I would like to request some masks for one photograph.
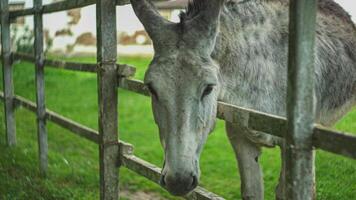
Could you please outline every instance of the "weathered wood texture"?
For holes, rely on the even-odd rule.
[[[285,189],[285,199],[292,200],[310,200],[315,198],[315,156],[312,142],[314,118],[315,118],[314,87],[314,53],[316,18],[317,5],[315,0],[299,0],[297,1],[291,1],[290,5],[289,44],[288,79],[287,102],[287,131],[285,135],[286,143],[283,149],[286,156],[283,161],[285,167],[286,179],[284,187]]]
[[[355,147],[356,141],[356,137],[333,131],[317,125],[314,127],[313,142],[314,146],[321,149],[331,152],[344,155],[356,159],[356,152]],[[47,109],[46,114],[47,119],[68,130],[95,143],[99,143],[99,137],[98,132],[75,122],[51,111]],[[249,115],[253,115],[270,118],[268,121],[273,125],[285,127],[286,121],[285,119],[241,108],[231,105],[220,103],[218,105],[223,107],[223,111],[220,110],[220,117],[229,121],[234,121],[233,115],[234,117],[239,113],[249,113]],[[15,100],[15,104],[23,107],[33,112],[36,112],[36,104],[16,95]],[[120,141],[120,149],[121,155],[132,155],[133,149],[131,145]],[[135,90],[136,92],[138,87],[140,91],[144,91],[144,85],[139,81],[132,81],[136,84],[125,84],[127,85],[133,85],[137,88]],[[4,94],[0,91],[0,100],[4,100]],[[137,172],[137,168],[132,168],[124,163],[125,166]],[[254,120],[249,119],[249,124],[254,123]],[[131,82],[131,80],[125,80],[121,82]],[[148,95],[147,91],[142,93]],[[261,131],[265,129],[256,129]],[[261,122],[265,124],[265,121]]]
[[[99,144],[99,135],[98,131],[95,130],[80,124],[72,120],[58,114],[48,109],[46,109],[46,119],[71,132],[77,135],[97,144]],[[15,102],[14,100],[15,105],[20,106],[34,113],[36,113],[37,109],[37,107],[36,103],[32,102],[31,101],[24,98],[16,95],[14,98]],[[119,140],[117,144],[121,147],[120,151],[122,155],[127,154],[132,155],[133,153],[133,146],[130,144]],[[4,102],[4,93],[0,91],[0,100]]]
[[[120,79],[120,82],[118,84],[119,87],[133,92],[147,96],[151,95],[150,94],[148,90],[144,84],[141,80],[129,79]]]
[[[46,113],[45,115],[46,119],[76,134],[81,137],[85,138],[95,143],[99,143],[99,136],[98,132],[92,129],[82,125],[56,113],[50,110],[46,109]],[[17,106],[21,106],[35,113],[37,112],[37,106],[35,103],[28,100],[24,98],[19,96],[15,96],[15,103]],[[1,98],[2,94],[0,91],[0,96]]]
[[[220,102],[219,101],[218,106],[218,110],[217,117],[221,119],[229,122],[234,123],[238,122],[238,116],[244,114],[248,119],[248,127],[253,130],[259,131],[280,137],[284,137],[284,135],[287,131],[287,122],[286,118],[265,113],[240,107]],[[356,137],[350,134],[346,134],[333,130],[328,129],[319,125],[315,125],[313,129],[313,143],[314,147],[330,152],[341,155],[356,159]],[[125,79],[120,79],[120,84],[117,85],[122,88],[142,95],[149,96],[149,92],[141,80]]]
[[[9,7],[8,0],[0,0],[1,16],[1,45],[2,59],[3,81],[3,85],[5,98],[4,107],[6,136],[7,144],[10,146],[16,145],[16,135],[15,120],[13,103],[14,99],[13,70],[12,72],[11,57],[11,51],[10,30]]]
[[[123,166],[141,175],[158,184],[160,179],[161,169],[133,155],[134,149],[132,145],[123,141],[116,142],[111,145],[118,145],[120,150],[119,157]],[[98,131],[92,129],[82,125],[56,113],[50,110],[46,109],[46,119],[72,132],[79,136],[87,139],[95,143],[99,144],[99,135]],[[190,195],[186,197],[186,199],[203,200],[221,200],[224,199],[215,194],[210,192],[203,188],[199,187]],[[17,106],[21,106],[27,109],[32,112],[36,113],[37,107],[35,103],[28,100],[24,98],[19,96],[15,96],[15,103]],[[3,92],[0,92],[0,100],[4,101],[4,96]]]
[[[152,164],[133,155],[127,154],[122,154],[121,159],[122,165],[131,170],[142,176],[143,176],[159,185],[161,174],[161,168],[158,167]],[[185,199],[194,200],[223,200],[223,198],[200,187],[198,187],[189,195],[184,197]]]
[[[52,111],[48,109],[46,109],[46,116],[45,114],[46,119],[71,132],[92,142],[99,144],[99,135],[98,131],[95,130],[80,124],[74,121]],[[38,112],[37,111],[37,107],[36,103],[32,102],[31,101],[20,96],[16,95],[14,98],[14,103],[16,106],[20,106],[34,113]],[[121,141],[118,142],[121,152],[122,156],[123,154],[127,154],[132,155],[133,153],[133,147],[131,144]],[[0,100],[4,102],[4,93],[0,91]]]
[[[119,146],[113,144],[116,144],[118,140],[118,113],[117,109],[118,99],[117,84],[118,80],[116,63],[117,55],[116,10],[116,4],[114,0],[98,0],[96,6],[97,28],[97,55],[98,69],[97,73],[98,83],[98,94],[99,116],[99,151],[100,173],[100,200],[109,200],[118,199],[119,197],[118,185],[119,179],[117,167],[119,167]]]
[[[117,130],[117,86],[138,93],[148,96],[149,92],[141,81],[126,78],[134,75],[135,69],[129,66],[116,64],[116,5],[128,4],[130,0],[66,0],[42,6],[42,0],[35,0],[34,8],[8,12],[8,0],[0,1],[1,10],[2,38],[2,56],[5,94],[0,91],[0,100],[5,101],[5,111],[7,139],[10,146],[16,143],[14,118],[13,114],[15,105],[24,107],[36,113],[38,117],[39,140],[41,164],[41,171],[45,172],[46,155],[47,151],[44,147],[47,143],[45,128],[46,119],[51,121],[66,129],[99,145],[100,173],[100,199],[118,199],[118,173],[117,168],[122,165],[155,182],[159,182],[161,169],[133,155],[133,149],[132,145],[119,141]],[[314,163],[313,147],[356,159],[356,137],[327,129],[318,125],[313,125],[313,81],[313,54],[316,4],[314,0],[301,0],[291,2],[290,47],[288,101],[288,116],[289,122],[284,118],[219,102],[217,117],[232,123],[237,122],[243,115],[250,129],[286,138],[287,142],[286,154],[288,158],[286,163],[288,168],[286,189],[286,199],[313,199]],[[87,6],[95,3],[97,7],[98,64],[76,63],[45,59],[43,53],[42,14],[55,12]],[[98,77],[99,123],[99,131],[93,130],[51,111],[45,109],[44,98],[44,65],[51,67],[77,71],[96,72]],[[35,56],[18,53],[11,54],[9,29],[10,25],[9,19],[26,15],[35,15]],[[13,94],[11,63],[17,58],[36,63],[36,72],[37,104]],[[185,199],[223,199],[199,187]],[[165,9],[176,7],[163,3],[157,3],[158,7]]]
[[[68,62],[60,60],[44,59],[44,66],[47,67],[62,69],[74,71],[84,72],[97,73],[97,64],[91,63],[82,63]],[[136,69],[136,68],[126,64],[117,64],[118,71],[117,73],[119,77],[131,77],[135,75]],[[12,53],[12,57],[13,61],[21,60],[29,62],[35,62],[35,58],[31,55],[22,53]]]
[[[38,142],[39,150],[38,148],[39,160],[39,164],[40,174],[45,177],[48,167],[48,139],[46,127],[46,122],[45,91],[44,68],[44,56],[43,47],[44,43],[43,32],[43,17],[41,13],[42,5],[42,0],[34,0],[34,8],[36,12],[34,16],[34,32],[35,38],[34,36],[35,68],[36,95],[37,111],[37,132]]]
[[[312,135],[313,141],[313,146],[320,149],[337,154],[346,156],[350,158],[356,159],[356,137],[352,136],[348,133],[335,132],[335,131],[326,128],[319,125],[318,125],[314,127],[313,136]]]
[[[184,9],[188,6],[184,4],[183,5],[181,1],[163,1],[161,2],[155,2],[155,6],[160,9],[164,9],[168,10],[175,9]]]
[[[276,136],[280,137],[284,137],[284,134],[287,129],[286,120],[285,118],[265,113],[253,110],[235,106],[230,104],[222,103],[224,102],[218,102],[218,108],[217,117],[226,121],[233,123],[239,123],[239,116],[243,116],[246,117],[247,124],[250,129],[267,133]]]
[[[97,0],[64,0],[66,1],[62,1],[53,3],[46,5],[44,5],[42,11],[41,11],[43,14],[48,13],[58,12],[72,9],[79,8],[91,5],[96,4]],[[33,15],[35,13],[35,9],[33,8],[28,8],[26,9],[16,10],[10,12],[10,17],[13,18],[25,16],[29,15]],[[118,6],[126,5],[130,3],[129,0],[116,0],[115,3]],[[162,10],[163,9],[167,9],[167,6],[162,6]],[[158,8],[160,8],[161,7],[158,3]],[[157,1],[163,1],[161,0],[154,0]],[[171,6],[170,8],[175,8]],[[176,8],[182,8],[180,7],[182,6],[178,7]]]

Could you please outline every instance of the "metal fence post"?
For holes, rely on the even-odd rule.
[[[291,0],[290,7],[289,51],[288,84],[287,106],[288,130],[288,134],[286,134],[286,146],[284,149],[286,157],[285,161],[286,171],[286,182],[285,189],[286,199],[291,200],[309,200],[314,198],[315,194],[314,188],[315,184],[314,161],[314,153],[312,143],[313,124],[315,115],[314,96],[314,49],[315,37],[316,15],[317,7],[316,0]]]
[[[4,107],[6,135],[7,144],[10,146],[16,145],[16,130],[15,123],[14,96],[13,73],[12,69],[11,52],[10,29],[9,6],[9,0],[0,0],[1,16],[1,37],[2,59],[3,79],[4,101]]]
[[[35,11],[34,20],[34,31],[35,39],[34,43],[35,57],[35,68],[36,90],[37,116],[37,130],[38,134],[39,156],[39,160],[40,172],[42,176],[45,176],[47,171],[48,165],[48,146],[47,139],[46,122],[45,91],[44,68],[44,59],[43,44],[44,46],[43,39],[43,23],[42,4],[42,0],[34,0],[34,7]]]
[[[118,168],[119,161],[118,130],[118,120],[117,105],[118,101],[117,82],[117,68],[116,64],[117,54],[116,16],[116,4],[115,0],[98,0],[96,5],[97,17],[97,51],[98,73],[98,90],[99,112],[99,139],[100,179],[100,200],[117,199],[119,195],[118,186]]]

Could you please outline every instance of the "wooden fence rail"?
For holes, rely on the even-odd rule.
[[[66,1],[62,1],[45,5],[39,10],[34,9],[36,8],[30,8],[18,10],[10,11],[10,18],[25,17],[23,16],[33,15],[37,12],[39,12],[43,14],[47,14],[57,12],[64,11],[72,9],[80,8],[96,4],[97,0],[64,0]],[[119,6],[125,5],[129,4],[129,0],[116,0],[116,5]],[[180,6],[168,7],[164,5],[165,6],[160,6],[160,4],[156,4],[158,8],[162,7],[164,9],[183,8]],[[163,0],[155,0],[155,2],[158,2]]]
[[[235,123],[239,120],[239,116],[248,116],[248,127],[253,130],[259,131],[279,137],[284,137],[284,133],[287,129],[286,125],[287,121],[285,118],[224,103],[219,101],[218,106],[218,112],[217,117],[223,120]],[[352,158],[356,159],[356,150],[355,152],[356,137],[352,135],[334,131],[316,124],[314,127],[313,137],[313,146],[320,149]],[[132,145],[120,142],[121,147],[120,151],[122,166],[123,166],[143,176],[158,184],[158,178],[160,175],[160,168],[152,165],[147,162],[142,160],[127,152],[132,152]],[[57,114],[51,111],[47,110],[46,115],[47,120],[51,121],[70,131],[93,142],[98,143],[99,139],[98,132]],[[142,81],[128,78],[134,76],[135,68],[131,66],[123,65],[117,65],[122,68],[117,75],[121,77],[118,86],[129,91],[137,93],[149,97],[149,93]],[[55,60],[45,59],[46,67],[85,72],[96,72],[96,64],[88,63],[73,63]],[[190,196],[186,199],[219,199],[220,197],[201,188],[199,188]],[[16,95],[14,104],[23,106],[31,111],[36,112],[36,104]],[[29,55],[21,53],[12,53],[13,60],[21,60],[34,63],[35,59]],[[82,70],[82,66],[89,66],[91,70]],[[2,98],[4,94],[0,93],[0,98]]]
[[[158,184],[161,173],[161,168],[157,167],[150,163],[137,157],[133,153],[133,145],[122,141],[119,141],[117,144],[120,150],[119,154],[119,158],[122,164],[122,166],[136,173],[145,177],[149,180]],[[71,132],[96,144],[100,144],[99,139],[99,133],[95,130],[85,126],[72,120],[58,114],[46,108],[45,114],[45,118],[50,121],[63,128]],[[194,200],[222,200],[223,198],[201,187],[199,187],[193,191],[193,193],[185,197],[185,199]],[[20,96],[16,95],[14,98],[14,106],[18,107],[22,107],[34,113],[38,112],[37,111],[37,104]],[[4,93],[0,91],[0,100],[4,102]]]
[[[93,63],[84,63],[68,62],[60,60],[48,59],[44,58],[43,60],[44,64],[46,67],[62,69],[74,71],[84,72],[97,73],[97,64]],[[135,74],[136,70],[136,68],[126,64],[117,64],[118,71],[117,72],[119,76],[124,77],[131,77]],[[13,52],[11,58],[12,58],[12,62],[21,61],[25,61],[33,63],[35,62],[35,57],[29,54],[21,53],[17,52]]]
[[[1,17],[1,41],[2,63],[3,78],[4,94],[4,107],[6,135],[7,145],[12,146],[16,144],[16,131],[14,111],[13,103],[14,99],[13,75],[11,61],[11,48],[10,29],[9,6],[7,1],[1,0],[0,2],[1,14],[0,19]]]
[[[47,144],[46,119],[72,132],[97,144],[99,148],[100,176],[100,199],[118,199],[118,175],[117,168],[125,167],[158,184],[160,175],[161,169],[133,155],[133,146],[118,139],[117,115],[117,92],[118,87],[134,92],[148,96],[148,92],[142,81],[131,79],[135,72],[135,68],[127,65],[116,64],[116,6],[128,4],[130,0],[66,0],[42,6],[42,0],[34,0],[34,7],[20,10],[9,11],[9,0],[0,0],[1,14],[0,19],[1,25],[2,62],[3,70],[4,93],[0,92],[0,98],[4,103],[7,144],[16,145],[16,135],[14,115],[15,106],[21,106],[37,114],[39,152],[41,173],[45,175],[47,167]],[[217,118],[236,124],[242,117],[248,122],[248,128],[265,134],[269,134],[287,139],[285,151],[291,155],[302,155],[288,163],[288,199],[312,199],[312,191],[303,187],[289,187],[295,183],[294,179],[300,179],[300,171],[308,172],[308,176],[315,176],[311,171],[314,163],[302,158],[313,156],[312,146],[326,151],[356,159],[356,137],[312,124],[312,118],[303,121],[303,125],[293,122],[294,118],[302,115],[313,116],[311,112],[294,112],[295,110],[312,110],[311,97],[313,92],[310,87],[313,77],[309,70],[312,70],[313,41],[315,24],[316,0],[297,0],[290,4],[291,18],[290,29],[293,33],[290,38],[289,73],[289,93],[288,122],[285,118],[264,113],[219,102]],[[66,62],[59,60],[45,59],[43,49],[43,27],[42,16],[45,14],[88,6],[96,4],[97,16],[97,64],[85,63]],[[44,93],[44,67],[50,67],[83,72],[96,73],[98,78],[99,126],[99,131],[95,131],[45,108]],[[19,53],[11,53],[10,38],[10,19],[34,14],[35,34],[35,56]],[[17,60],[23,60],[35,63],[36,71],[36,103],[30,101],[14,94],[12,71],[12,63]],[[186,199],[224,199],[198,186]],[[156,5],[166,8],[175,8],[177,7],[161,3],[157,0]],[[299,144],[296,150],[293,146],[296,140],[303,140],[303,144]],[[300,163],[308,164],[307,169],[300,168]],[[299,138],[298,132],[302,133],[303,137]],[[307,177],[305,181],[310,182],[311,178]],[[296,91],[296,86],[303,89]],[[308,109],[303,108],[309,105]]]
[[[37,124],[38,142],[39,156],[40,164],[39,162],[41,176],[45,176],[47,174],[48,162],[48,139],[46,127],[45,108],[46,110],[45,101],[45,97],[44,62],[44,46],[43,23],[43,18],[42,13],[36,12],[34,16],[34,39],[35,69],[36,94],[37,114]],[[34,0],[34,8],[37,12],[37,10],[41,10],[42,6],[42,0]]]
[[[217,117],[228,122],[235,123],[239,121],[239,117],[243,116],[248,118],[248,127],[252,130],[259,131],[279,137],[284,137],[284,133],[287,132],[287,122],[286,118],[281,117],[257,111],[219,102],[218,105],[218,112]],[[356,136],[350,134],[340,132],[326,128],[321,125],[315,124],[312,138],[314,147],[337,154],[356,159],[356,152],[355,148],[356,144]],[[142,81],[123,78],[118,87],[140,94],[147,96],[150,94]]]

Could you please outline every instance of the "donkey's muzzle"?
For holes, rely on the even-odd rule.
[[[172,195],[179,196],[183,196],[187,194],[196,188],[198,184],[198,180],[197,176],[193,175],[173,174],[175,175],[166,174],[168,175],[162,175],[161,180],[160,182],[162,187],[166,188]]]

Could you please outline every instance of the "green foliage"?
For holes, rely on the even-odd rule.
[[[15,47],[15,49],[17,52],[21,52],[31,54],[33,54],[34,50],[34,36],[33,31],[30,30],[28,26],[25,26],[24,30],[22,31],[17,27],[15,26],[12,30],[14,35],[15,41],[13,42]]]
[[[46,179],[39,178],[39,174],[37,156],[36,119],[34,114],[20,107],[16,112],[18,145],[14,148],[6,148],[4,142],[4,123],[0,123],[0,199],[98,199],[99,194],[98,159],[98,147],[91,143],[49,122],[47,127],[49,142],[49,173]],[[95,74],[82,73],[46,68],[46,103],[48,108],[92,128],[97,129],[97,82]],[[162,165],[162,149],[159,142],[157,128],[152,117],[150,102],[148,98],[119,89],[119,131],[121,139],[135,145],[135,154],[144,159],[160,166]],[[201,185],[227,199],[240,199],[240,183],[234,155],[224,131],[224,124],[219,120],[215,131],[209,138],[201,157],[202,179]],[[356,195],[356,161],[318,150],[316,159],[317,189],[318,199],[353,199]],[[274,188],[278,179],[280,166],[279,149],[265,149],[260,162],[263,166],[267,200],[274,199]],[[25,63],[18,63],[14,68],[15,93],[35,101],[34,69],[33,64]],[[120,189],[131,191],[140,191],[157,193],[168,199],[176,199],[156,185],[128,170],[123,168],[120,172]],[[137,77],[142,80],[149,58],[121,58],[119,62],[131,64],[138,67]],[[339,130],[355,133],[356,109],[344,118],[336,127]],[[95,58],[72,58],[70,61],[95,62]],[[0,120],[3,121],[3,104],[0,104]]]
[[[34,52],[34,35],[33,30],[29,30],[31,29],[26,25],[25,25],[22,31],[18,26],[13,26],[12,31],[12,38],[14,38],[12,42],[13,43],[13,47],[16,52],[20,52],[29,54],[33,54]],[[47,53],[53,45],[53,39],[49,37],[45,37],[47,38],[44,38],[45,46],[45,53]]]

